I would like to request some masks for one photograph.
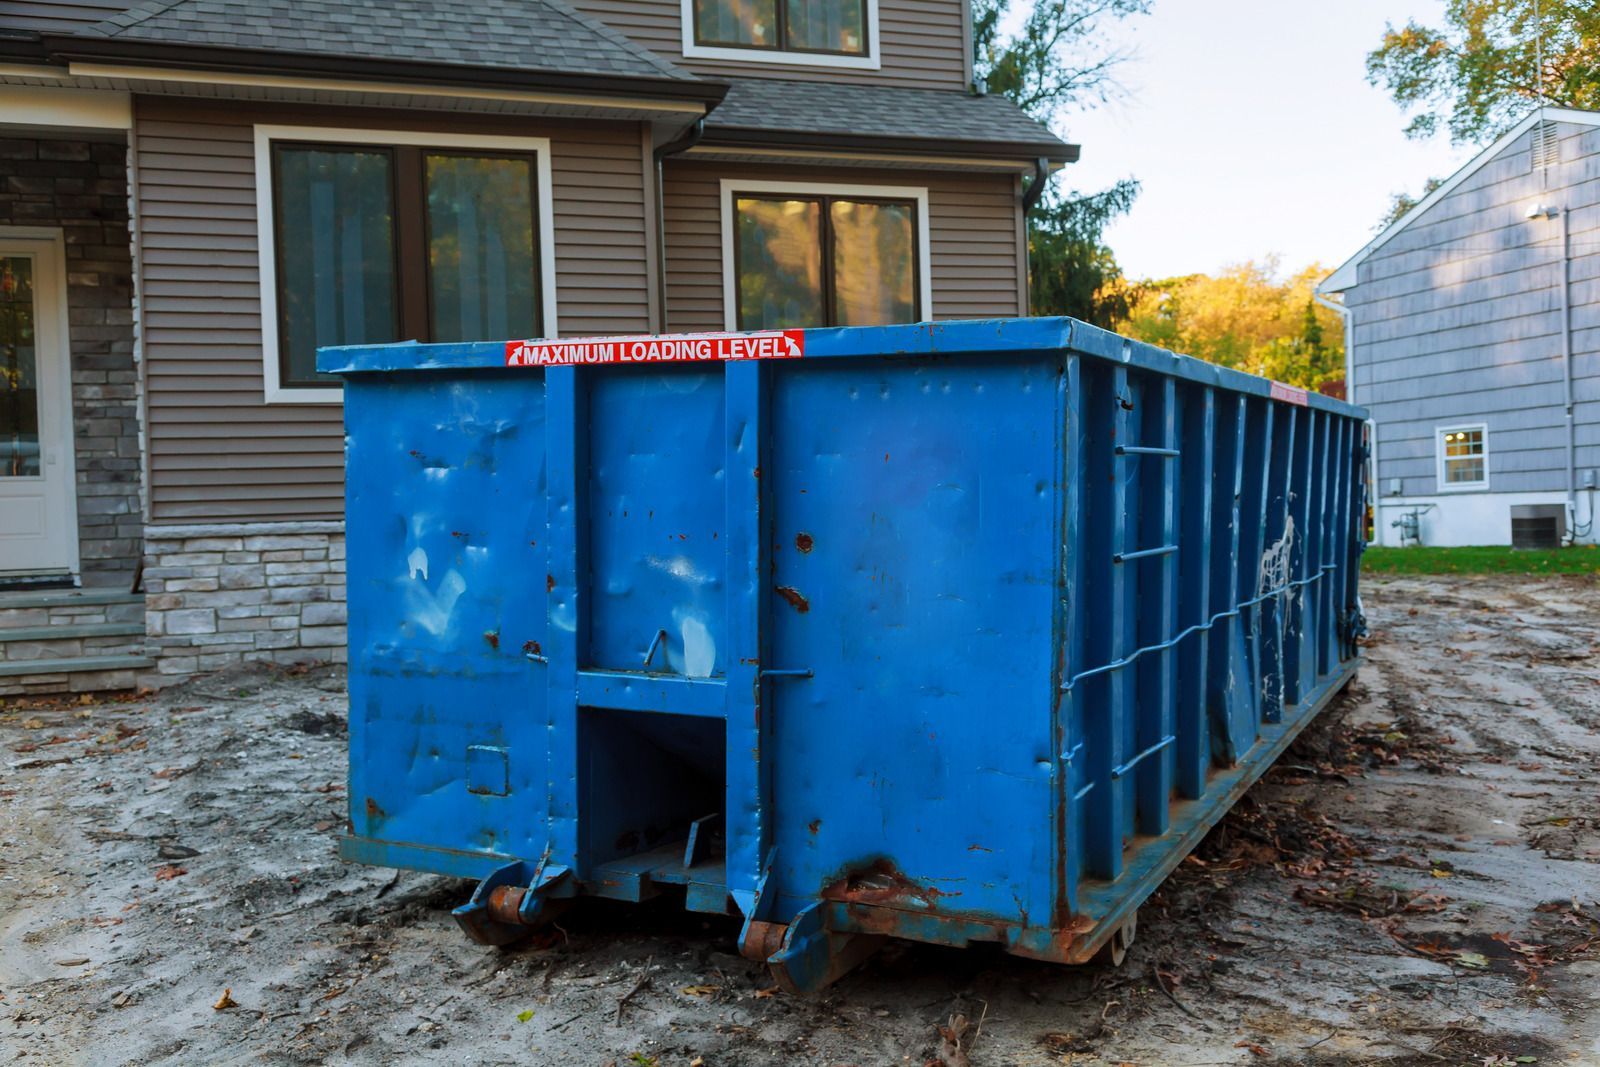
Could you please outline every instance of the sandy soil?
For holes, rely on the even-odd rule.
[[[344,807],[343,680],[335,670],[214,675],[154,698],[0,710],[0,1062],[31,1064],[389,1063],[629,1065],[906,1064],[1600,1064],[1600,585],[1585,579],[1377,579],[1365,587],[1374,633],[1360,677],[1141,912],[1139,941],[1122,968],[1059,969],[990,952],[895,945],[817,1000],[772,995],[769,978],[734,953],[735,926],[662,906],[581,908],[549,936],[511,952],[470,945],[447,914],[469,887],[453,880],[343,865],[333,853]]]

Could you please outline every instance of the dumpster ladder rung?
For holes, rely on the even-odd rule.
[[[1119,445],[1114,448],[1115,455],[1146,455],[1171,459],[1179,457],[1181,453],[1178,449],[1174,449],[1159,447]]]

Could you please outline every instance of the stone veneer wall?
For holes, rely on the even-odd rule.
[[[141,551],[141,470],[132,300],[133,294],[125,143],[99,140],[0,137],[0,225],[61,228],[65,243],[81,572],[84,585],[128,587]]]
[[[345,548],[342,522],[299,522],[148,527],[145,532],[146,654],[156,660],[156,683],[261,659],[284,664],[346,661]]]

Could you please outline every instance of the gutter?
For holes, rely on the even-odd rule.
[[[1570,298],[1571,276],[1570,208],[1559,208],[1562,265],[1560,310],[1562,323],[1563,397],[1566,431],[1565,449],[1567,510],[1567,527],[1569,540],[1575,542],[1577,537],[1576,508],[1577,479],[1576,468],[1576,429],[1573,372],[1572,321]]]
[[[1061,142],[1031,141],[956,140],[946,138],[862,135],[840,132],[801,131],[747,127],[713,127],[706,132],[703,142],[706,147],[764,147],[902,152],[913,154],[1013,160],[1041,158],[1053,163],[1070,163],[1079,160],[1080,146]]]
[[[115,63],[200,72],[327,78],[345,81],[394,81],[432,86],[530,90],[566,95],[642,96],[691,101],[710,106],[720,102],[730,88],[725,83],[697,78],[605,75],[395,60],[349,55],[335,55],[148,42],[51,34],[39,38],[52,63]]]
[[[667,264],[663,164],[665,157],[685,152],[700,142],[705,132],[705,120],[703,116],[694,122],[686,132],[677,138],[653,149],[654,177],[656,184],[657,275],[658,301],[658,321],[654,324],[657,333],[666,333],[668,329],[667,293]]]

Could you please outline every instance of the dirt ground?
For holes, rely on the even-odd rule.
[[[579,908],[550,936],[511,952],[476,947],[459,934],[448,913],[470,888],[459,881],[342,864],[333,845],[344,822],[344,678],[336,671],[234,673],[202,679],[154,698],[0,709],[0,1061],[25,1064],[410,1063],[660,1067],[802,1064],[1109,1065],[1600,1064],[1600,585],[1589,579],[1375,579],[1364,586],[1373,632],[1359,678],[1142,911],[1138,942],[1122,967],[1058,968],[984,951],[894,945],[817,1000],[773,994],[766,974],[736,956],[734,923],[688,916],[673,906]]]

